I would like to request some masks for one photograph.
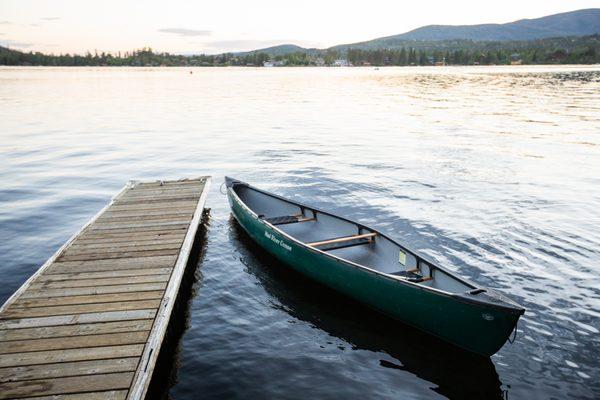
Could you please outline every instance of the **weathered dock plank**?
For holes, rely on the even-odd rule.
[[[99,335],[59,338],[33,339],[29,340],[5,342],[0,342],[0,354],[4,354],[28,352],[36,352],[40,351],[79,348],[96,347],[116,345],[135,344],[145,343],[148,336],[148,331],[115,333]]]
[[[119,358],[102,360],[84,361],[61,363],[36,365],[4,368],[0,368],[0,382],[55,378],[56,377],[64,377],[84,375],[91,375],[109,373],[135,371],[138,363],[139,359],[134,356],[129,358]]]
[[[154,300],[126,301],[69,305],[25,308],[13,307],[6,311],[3,317],[7,319],[26,318],[65,315],[71,315],[83,313],[88,313],[114,311],[136,310],[145,309],[157,309],[160,305],[160,298]]]
[[[147,269],[129,269],[94,272],[82,272],[58,274],[45,274],[38,279],[41,281],[76,280],[81,279],[109,278],[116,277],[136,276],[147,275],[153,275],[170,274],[172,268],[149,268]]]
[[[0,359],[0,367],[43,364],[63,362],[113,358],[124,357],[140,356],[144,348],[144,344],[135,344],[133,345],[127,345],[111,346],[55,350],[39,352],[28,352],[9,354],[3,355]]]
[[[64,289],[30,289],[21,296],[23,298],[35,298],[58,297],[68,296],[89,295],[106,294],[132,292],[162,290],[166,288],[166,283],[161,282],[159,283],[133,284],[123,285],[117,285],[93,287],[72,288]]]
[[[133,372],[124,372],[126,373],[103,374],[88,376],[60,378],[55,378],[50,381],[46,380],[39,380],[23,381],[0,383],[0,399],[22,398],[34,396],[38,394],[43,395],[78,393],[89,391],[98,391],[120,389],[128,389],[133,376]]]
[[[86,399],[144,399],[201,217],[210,181],[208,177],[195,179],[161,182],[133,183],[127,186],[77,234],[64,245],[0,308],[0,399],[12,398],[59,399],[71,400]]]
[[[152,329],[153,319],[138,320],[114,321],[102,323],[79,324],[75,325],[57,326],[4,330],[0,330],[0,341],[11,341],[42,338],[61,337],[72,337],[82,335],[90,335],[108,333],[128,332],[148,330]]]
[[[71,305],[99,304],[113,302],[120,302],[125,301],[136,302],[141,300],[162,299],[163,291],[148,291],[110,294],[96,295],[63,296],[50,298],[28,298],[20,299],[14,302],[10,309],[13,310],[20,308],[30,308]]]

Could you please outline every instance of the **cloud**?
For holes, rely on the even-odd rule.
[[[163,29],[158,29],[159,32],[166,33],[176,34],[180,36],[207,36],[211,35],[212,32],[208,30],[201,30],[182,28],[161,28]]]
[[[43,19],[41,20],[50,21],[56,21],[61,19],[61,17],[44,17],[40,19]]]
[[[14,41],[10,40],[2,40],[1,39],[0,44],[1,45],[5,47],[18,48],[29,48],[35,46],[35,44],[31,43]]]
[[[28,25],[32,27],[37,27],[42,26],[38,23],[32,23]]]
[[[0,25],[12,25],[12,22],[5,20],[1,21],[0,20]]]

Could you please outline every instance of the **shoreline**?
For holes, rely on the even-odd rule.
[[[292,69],[301,68],[324,69],[353,69],[358,68],[363,69],[388,68],[434,68],[457,67],[513,67],[517,68],[522,67],[575,66],[583,67],[594,66],[600,66],[600,63],[587,63],[581,64],[563,63],[548,63],[526,64],[457,64],[435,65],[374,65],[328,66],[306,65],[289,65],[269,67],[254,65],[152,65],[74,65],[14,65],[0,64],[1,68],[39,67],[62,68],[130,68],[134,69],[147,68],[193,68],[197,69],[210,68],[232,68],[277,69]]]

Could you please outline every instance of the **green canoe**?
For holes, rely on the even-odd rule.
[[[254,241],[271,254],[300,273],[355,299],[381,312],[467,350],[485,356],[491,356],[501,348],[513,331],[524,308],[497,292],[477,286],[428,260],[376,230],[333,214],[260,190],[240,181],[226,177],[227,196],[235,219]]]

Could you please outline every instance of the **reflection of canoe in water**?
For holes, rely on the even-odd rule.
[[[407,387],[419,386],[412,376],[406,376],[403,372],[419,377],[426,392],[432,390],[449,399],[468,399],[505,400],[504,389],[491,359],[464,350],[405,324],[400,324],[347,297],[312,280],[285,266],[255,243],[238,224],[232,221],[234,229],[229,231],[232,244],[239,249],[239,255],[246,271],[256,279],[269,297],[268,302],[261,298],[261,303],[289,315],[293,320],[286,317],[279,317],[288,322],[303,321],[310,327],[326,333],[314,332],[308,335],[300,324],[298,336],[292,335],[285,340],[292,352],[300,345],[318,345],[322,349],[313,354],[308,349],[307,359],[293,357],[298,366],[314,365],[310,372],[320,375],[329,369],[333,376],[327,377],[335,382],[337,373],[345,376],[344,368],[351,366],[353,379],[335,387],[336,398],[385,398],[378,389],[384,388],[389,393],[396,393],[390,398],[399,398],[398,393],[404,393]],[[373,381],[381,382],[390,373],[389,369],[399,370],[385,385],[371,385]],[[310,395],[314,398],[328,397],[317,392]],[[409,389],[414,398],[418,398],[417,389]],[[277,329],[273,334],[278,338],[281,334]],[[295,365],[285,363],[293,370]]]
[[[227,193],[234,217],[253,240],[270,253],[299,272],[338,291],[354,298],[388,315],[428,332],[465,349],[488,357],[498,351],[509,337],[524,309],[517,304],[496,292],[478,287],[409,250],[376,230],[346,219],[263,191],[231,178],[226,178]]]

